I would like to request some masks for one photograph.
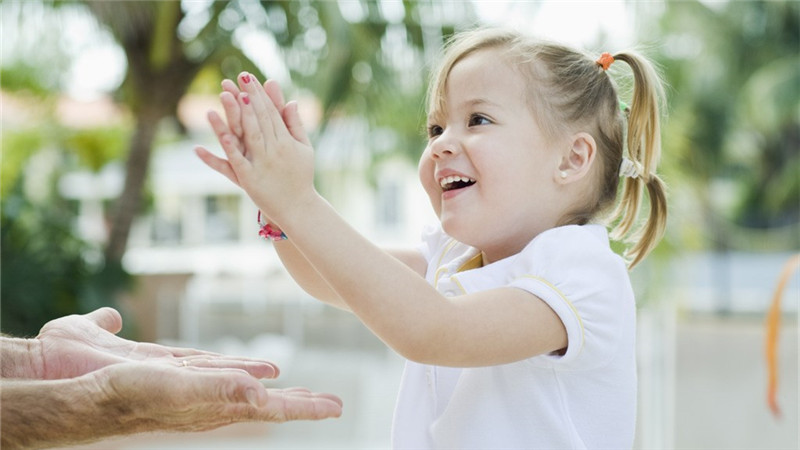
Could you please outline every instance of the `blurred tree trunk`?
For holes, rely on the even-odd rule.
[[[130,148],[125,168],[125,178],[123,190],[116,203],[111,220],[110,232],[105,251],[105,257],[107,264],[115,264],[120,262],[125,250],[132,223],[139,210],[142,203],[144,184],[148,171],[154,138],[158,123],[164,116],[163,114],[155,113],[151,115],[137,117],[135,130],[130,143]]]
[[[202,61],[191,61],[186,57],[176,31],[183,14],[179,2],[86,2],[89,9],[99,21],[108,27],[124,50],[128,61],[127,76],[123,84],[122,93],[125,103],[130,106],[135,118],[135,124],[125,168],[125,178],[123,190],[112,211],[110,234],[105,249],[106,266],[115,267],[119,265],[124,254],[132,223],[142,205],[144,186],[148,171],[154,141],[161,119],[174,115],[179,101],[202,65]]]

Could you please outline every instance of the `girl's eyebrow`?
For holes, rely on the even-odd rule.
[[[496,107],[501,105],[495,102],[485,98],[475,98],[473,99],[469,99],[463,102],[462,103],[462,107],[469,108],[480,106],[492,106]]]

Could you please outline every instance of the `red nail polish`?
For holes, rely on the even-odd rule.
[[[247,94],[243,94],[242,96],[242,100],[244,103],[244,104],[248,105],[250,104],[250,100],[248,95]]]
[[[241,76],[242,80],[245,84],[249,83],[251,79],[249,75],[250,74],[245,74]]]

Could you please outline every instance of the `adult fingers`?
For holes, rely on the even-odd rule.
[[[241,404],[246,403],[257,408],[267,404],[268,396],[265,388],[256,378],[240,370],[228,369],[224,370],[198,369],[190,368],[177,373],[176,376],[182,378],[181,387],[186,390],[187,398],[192,399],[197,402],[223,404]]]
[[[129,362],[108,366],[92,375],[96,378],[103,380],[110,385],[110,392],[114,392],[122,400],[137,401],[166,415],[178,413],[187,414],[191,411],[199,412],[203,409],[212,406],[219,408],[250,405],[260,407],[266,404],[268,396],[264,387],[256,378],[240,370],[232,369],[205,369],[186,367],[178,367],[152,362]]]
[[[217,356],[198,355],[179,359],[182,366],[206,369],[234,369],[241,370],[258,379],[275,378],[279,376],[280,372],[277,365],[269,361],[221,355]]]
[[[214,155],[205,148],[199,146],[194,149],[197,155],[207,166],[221,174],[237,185],[239,185],[238,178],[227,160],[218,157]]]
[[[267,389],[268,399],[266,406],[267,413],[279,421],[302,420],[317,420],[341,416],[342,411],[342,404],[339,398],[330,394],[317,394],[304,389]]]
[[[215,427],[215,417],[227,422],[255,421],[284,422],[290,420],[316,420],[340,416],[342,411],[341,400],[330,394],[317,394],[304,389],[267,389],[255,378],[239,370],[188,369],[142,363],[129,363],[110,366],[102,372],[96,372],[95,377],[105,372],[115,393],[129,405],[139,403],[147,409],[154,410],[162,417],[176,416],[186,426],[203,427]],[[178,429],[182,426],[174,422],[169,428]]]
[[[340,406],[344,405],[342,401],[338,396],[332,394],[324,393],[319,393],[313,392],[309,389],[304,387],[290,387],[282,390],[294,396],[301,397],[310,397],[327,399],[336,403]]]
[[[257,378],[276,378],[280,373],[278,366],[273,362],[263,359],[229,355],[184,347],[172,347],[149,343],[139,343],[137,350],[141,353],[157,358],[167,358],[171,361],[177,362],[179,366],[200,368],[219,369],[231,369],[242,370]]]
[[[257,420],[275,422],[282,422],[292,420],[317,420],[340,416],[342,411],[342,401],[332,394],[323,394],[315,393],[303,388],[277,389],[266,389],[254,378],[240,372],[228,371],[186,371],[194,372],[191,383],[183,384],[192,391],[186,394],[190,398],[207,403],[236,404],[248,404],[257,409],[241,412],[245,417],[240,417],[239,420]]]
[[[109,307],[103,307],[84,315],[84,317],[95,323],[95,324],[108,331],[114,334],[118,333],[122,328],[122,318],[118,311]]]

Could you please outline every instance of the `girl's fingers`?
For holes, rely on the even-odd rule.
[[[225,91],[230,92],[234,97],[238,97],[238,95],[240,92],[239,88],[238,88],[234,82],[229,79],[224,79],[221,84],[221,86],[224,92]]]
[[[228,126],[233,134],[241,139],[242,134],[241,119],[241,110],[236,99],[238,92],[234,94],[228,91],[223,91],[220,95],[220,100],[226,116]]]
[[[244,133],[244,143],[251,157],[255,158],[259,155],[265,155],[268,149],[266,148],[264,131],[259,120],[252,104],[250,95],[245,92],[241,92],[238,99],[243,112],[242,117],[242,125]],[[272,130],[266,136],[272,136]]]
[[[248,103],[256,115],[260,130],[264,135],[264,139],[269,140],[276,136],[274,124],[269,118],[269,107],[272,106],[272,102],[267,96],[262,87],[258,82],[254,75],[244,72],[239,77],[239,83],[242,90],[248,94]]]
[[[278,83],[275,79],[265,81],[263,85],[264,91],[269,99],[279,111],[283,110],[285,105],[285,101],[282,92]]]
[[[287,104],[283,110],[282,117],[284,122],[293,138],[302,143],[307,145],[311,144],[305,129],[301,121],[298,111],[297,102],[292,101]]]
[[[281,139],[288,136],[287,128],[283,122],[280,111],[283,107],[283,96],[276,81],[266,82],[264,86],[259,85],[253,75],[244,73],[240,78],[244,80],[251,80],[247,83],[243,83],[244,89],[250,96],[252,103],[254,109],[259,118],[259,122],[266,137],[273,136],[277,139]]]
[[[216,135],[218,140],[227,154],[229,150],[234,151],[239,153],[249,160],[250,156],[247,154],[246,149],[243,145],[241,140],[241,136],[235,136],[222,119],[215,111],[209,111],[208,116],[207,116],[212,128]],[[237,101],[236,109],[239,111],[239,116],[241,117],[241,109]],[[231,148],[224,148],[227,144]],[[241,118],[238,121],[241,127]]]
[[[241,145],[240,140],[231,134],[226,134],[219,140],[228,159],[227,161],[236,175],[238,179],[244,173],[246,177],[246,172],[250,170],[252,166],[250,162],[239,149]]]
[[[306,145],[310,145],[310,141],[299,117],[296,102],[285,103],[281,89],[277,80],[269,80],[264,83],[264,90],[276,109],[280,111],[281,117],[289,132],[295,139]]]
[[[196,147],[195,151],[198,157],[208,166],[212,169],[223,175],[237,185],[239,185],[238,178],[228,161],[214,155],[206,149],[202,147]]]
[[[227,135],[234,135],[226,123],[222,119],[216,111],[208,111],[207,118],[218,140],[221,142],[223,137]],[[241,146],[238,146],[238,150],[242,151]],[[239,108],[238,102],[236,108]]]

